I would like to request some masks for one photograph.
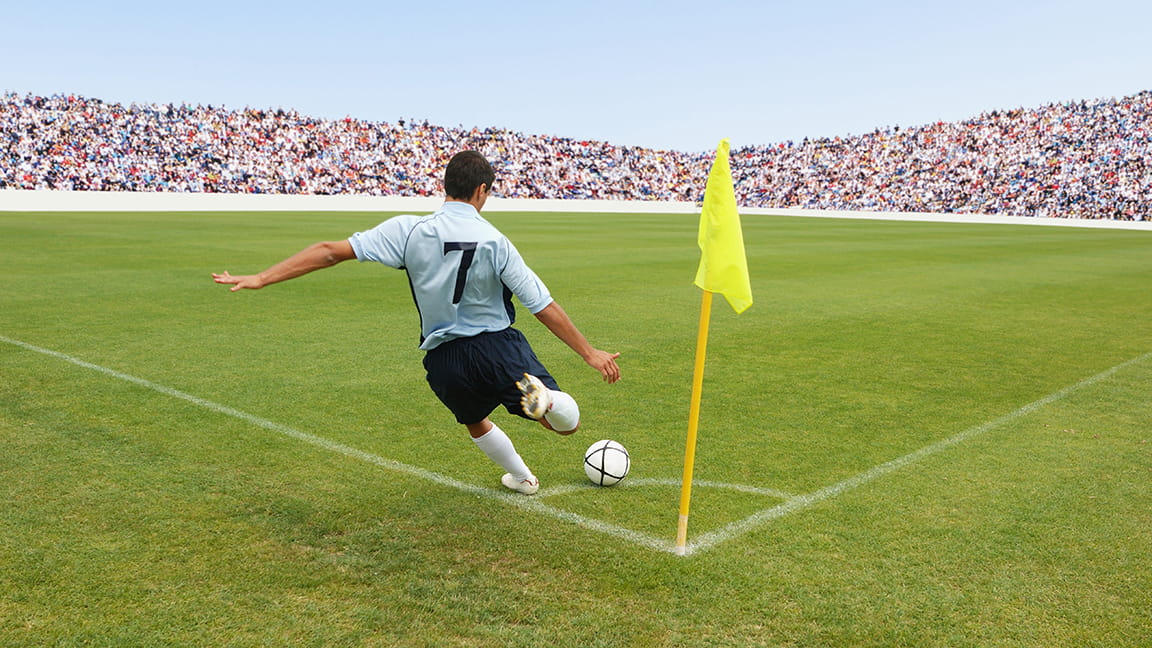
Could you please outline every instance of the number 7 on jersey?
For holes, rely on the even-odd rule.
[[[478,242],[444,242],[443,247],[443,252],[446,257],[451,252],[460,251],[462,254],[456,280],[452,303],[457,305],[461,300],[466,282],[467,273],[473,261]]]

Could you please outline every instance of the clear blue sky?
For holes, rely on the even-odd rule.
[[[878,127],[958,120],[992,109],[1031,107],[1067,100],[1125,96],[1152,87],[1152,4],[1146,0],[906,2],[608,0],[456,2],[333,0],[259,2],[204,0],[180,3],[92,1],[24,2],[5,2],[0,50],[0,90],[44,95],[71,92],[116,102],[201,103],[237,108],[292,108],[321,118],[353,117],[377,122],[419,117],[446,126],[497,126],[523,132],[696,152],[713,149],[720,138],[730,137],[734,146],[869,132]]]

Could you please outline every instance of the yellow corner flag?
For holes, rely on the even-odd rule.
[[[704,290],[723,294],[736,312],[741,313],[753,303],[740,219],[736,202],[729,162],[729,139],[723,139],[720,143],[707,181],[699,229],[698,242],[702,254],[694,284]]]
[[[736,312],[741,313],[753,303],[741,227],[728,160],[729,140],[724,138],[719,144],[707,183],[702,209],[698,241],[702,254],[695,281],[703,292],[693,378],[675,554],[683,556],[687,553],[687,530],[694,462],[712,298],[714,291],[723,294]]]

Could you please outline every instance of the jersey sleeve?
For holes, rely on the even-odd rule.
[[[506,239],[502,251],[500,276],[503,283],[532,314],[538,313],[550,304],[553,300],[547,287],[543,282],[527,265],[514,245]]]
[[[404,268],[404,253],[408,238],[419,217],[402,215],[386,220],[370,230],[355,233],[348,239],[358,260],[362,262],[369,261],[379,262],[387,266],[399,269]]]

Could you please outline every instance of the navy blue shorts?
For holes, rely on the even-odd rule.
[[[521,393],[515,384],[526,372],[535,376],[551,389],[558,390],[558,385],[538,359],[523,334],[514,328],[508,328],[501,331],[448,341],[427,352],[424,359],[428,383],[441,402],[451,410],[459,423],[467,425],[480,422],[502,404],[510,413],[526,418],[520,403]]]

